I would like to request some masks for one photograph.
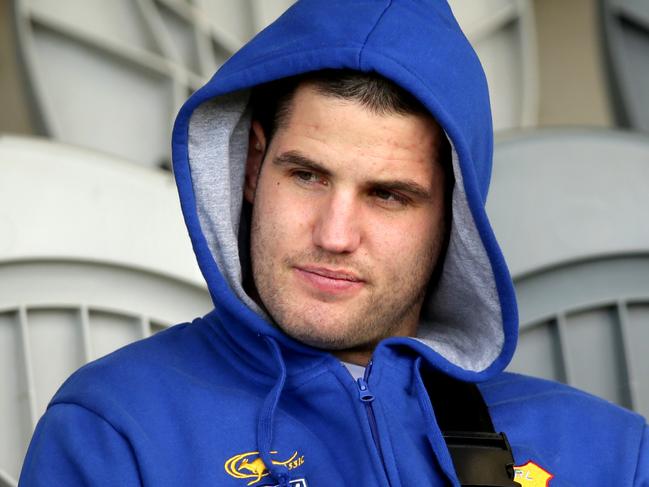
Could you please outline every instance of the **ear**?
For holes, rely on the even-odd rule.
[[[246,164],[245,175],[244,196],[247,201],[252,204],[253,202],[263,160],[266,150],[266,138],[262,126],[257,120],[253,120],[250,129],[248,150]]]

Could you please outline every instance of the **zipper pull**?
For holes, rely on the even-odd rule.
[[[359,399],[363,402],[370,402],[374,400],[374,396],[369,389],[369,387],[365,379],[361,378],[357,378],[357,383],[359,390]]]

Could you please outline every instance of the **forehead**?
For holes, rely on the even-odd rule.
[[[386,172],[420,172],[431,173],[437,156],[441,133],[439,127],[431,116],[420,114],[378,114],[358,102],[320,93],[313,85],[303,84],[298,87],[293,97],[288,115],[273,137],[273,151],[279,153],[290,150],[299,150],[309,155],[318,156],[323,162],[331,164],[348,162],[350,167]]]

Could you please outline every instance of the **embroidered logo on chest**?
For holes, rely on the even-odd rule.
[[[227,474],[235,478],[242,479],[252,479],[246,484],[249,486],[256,484],[264,477],[269,476],[269,471],[260,456],[258,451],[252,451],[233,456],[226,461],[224,467]],[[295,451],[287,460],[271,460],[274,465],[285,466],[288,470],[292,470],[301,466],[304,462],[304,456]],[[307,487],[305,478],[289,482],[292,487]],[[271,455],[277,455],[278,451],[270,451]]]
[[[514,467],[514,480],[519,483],[522,487],[546,487],[550,485],[550,481],[554,476],[532,461],[528,461],[525,465]]]

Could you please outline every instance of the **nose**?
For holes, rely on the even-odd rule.
[[[322,249],[332,253],[350,253],[355,251],[361,243],[361,237],[359,208],[354,199],[353,195],[333,194],[320,206],[313,232],[313,243]]]

